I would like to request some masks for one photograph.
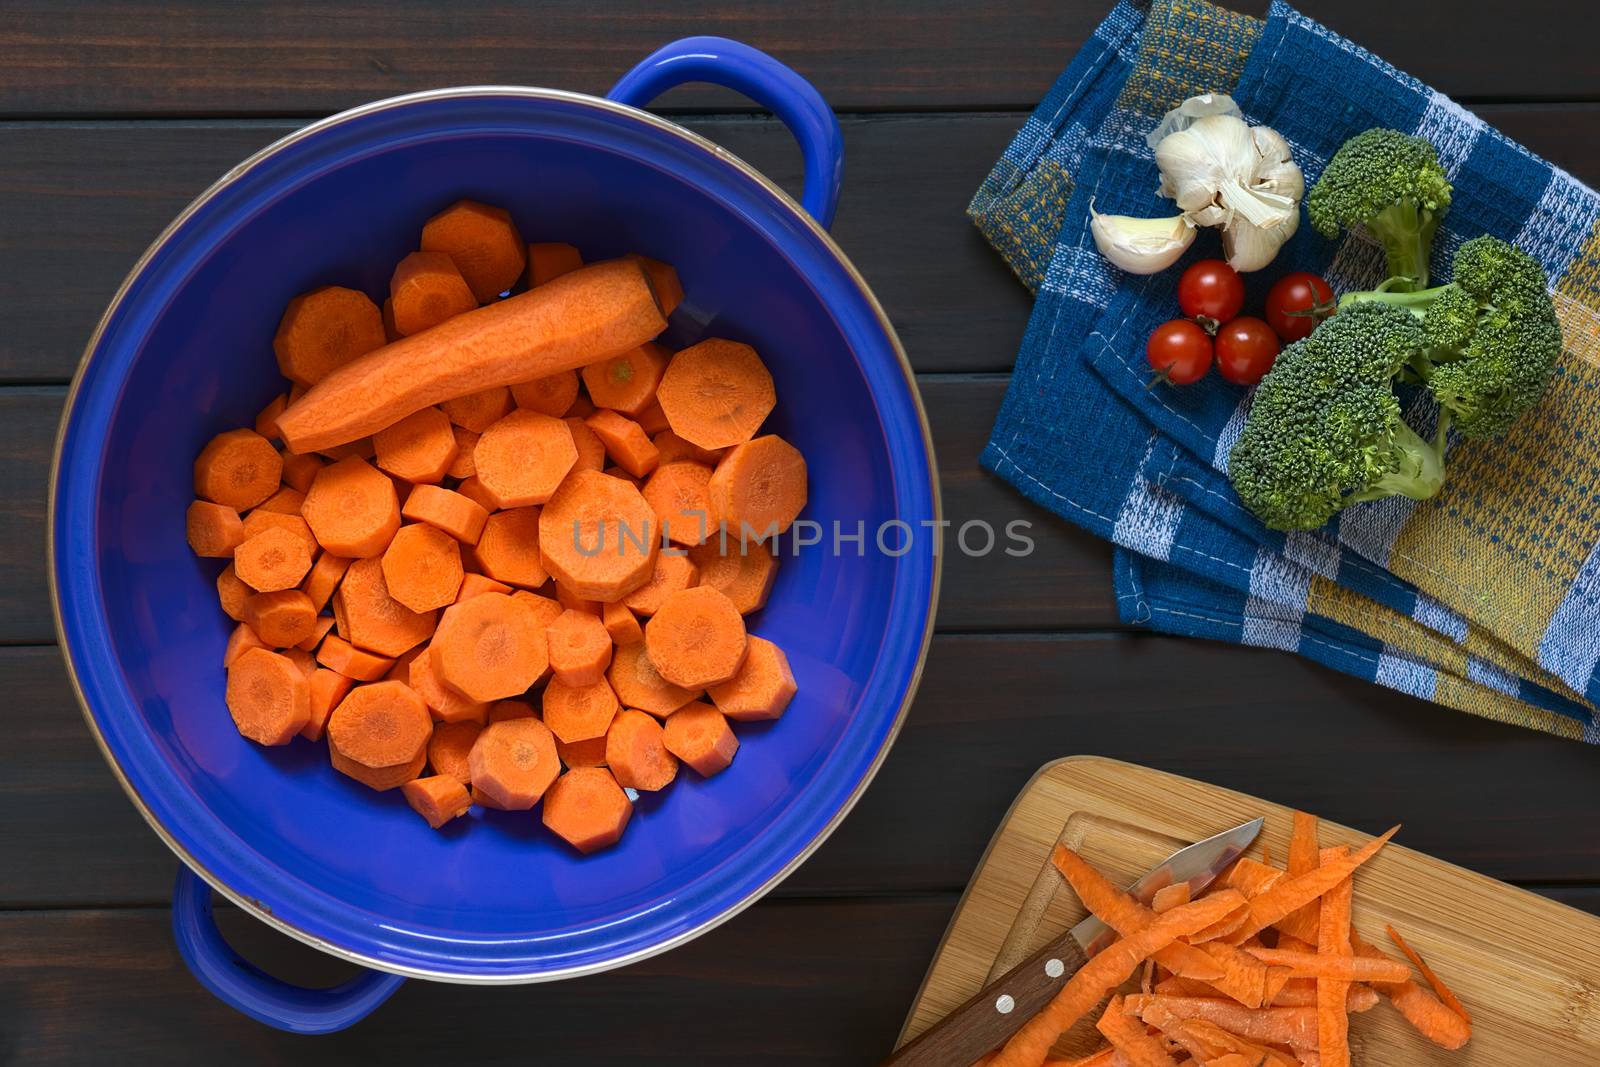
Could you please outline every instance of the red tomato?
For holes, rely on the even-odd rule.
[[[1184,315],[1197,320],[1210,332],[1214,333],[1216,325],[1233,319],[1242,309],[1245,297],[1244,284],[1238,273],[1224,261],[1213,259],[1196,261],[1184,271],[1178,286],[1178,300]]]
[[[1215,349],[1218,371],[1228,381],[1243,385],[1252,385],[1260,381],[1272,366],[1281,348],[1279,339],[1267,322],[1250,316],[1239,316],[1220,327],[1215,338]]]
[[[1185,385],[1197,381],[1207,373],[1212,362],[1213,352],[1212,338],[1201,327],[1186,319],[1175,319],[1158,326],[1147,341],[1146,351],[1149,364],[1160,376],[1172,384]]]
[[[1268,293],[1265,304],[1266,319],[1283,342],[1289,343],[1307,337],[1321,320],[1333,313],[1335,305],[1331,288],[1320,276],[1307,272],[1296,272],[1287,275],[1277,281]]]

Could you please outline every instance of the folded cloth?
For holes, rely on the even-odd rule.
[[[1492,450],[1537,486],[1538,506],[1550,508],[1550,489],[1569,511],[1559,530],[1589,523],[1588,479],[1547,484],[1528,443],[1459,444],[1450,452],[1450,486],[1467,481],[1445,520],[1428,517],[1443,505],[1384,502],[1348,510],[1335,530],[1286,536],[1261,528],[1236,502],[1221,470],[1245,409],[1238,390],[1214,378],[1187,388],[1149,390],[1140,350],[1150,328],[1173,313],[1176,271],[1139,279],[1118,274],[1097,255],[1086,229],[1089,200],[1105,211],[1158,215],[1157,174],[1144,135],[1166,110],[1199,91],[1231,91],[1251,121],[1267,122],[1287,137],[1311,179],[1344,137],[1376,124],[1420,131],[1437,144],[1459,183],[1456,201],[1436,248],[1443,263],[1461,238],[1488,231],[1515,240],[1546,262],[1567,327],[1569,350],[1546,403],[1513,432],[1514,439],[1549,421],[1580,423],[1594,370],[1574,322],[1592,296],[1574,278],[1600,280],[1600,268],[1571,264],[1600,214],[1584,206],[1594,195],[1498,135],[1460,109],[1281,4],[1263,22],[1202,3],[1164,0],[1144,11],[1126,2],[1113,10],[987,178],[970,208],[980,227],[1040,298],[983,463],[1045,506],[1146,557],[1142,573],[1127,554],[1117,568],[1118,596],[1135,605],[1145,593],[1149,625],[1177,632],[1201,632],[1180,614],[1207,615],[1206,635],[1315,652],[1285,637],[1283,611],[1297,615],[1305,632],[1344,650],[1319,657],[1330,665],[1479,714],[1597,741],[1593,712],[1600,641],[1587,639],[1600,610],[1583,617],[1572,605],[1600,597],[1599,528],[1540,553],[1551,534],[1508,538],[1532,493],[1509,491],[1487,525],[1462,505],[1480,506],[1492,465],[1469,455]],[[1283,269],[1317,269],[1343,288],[1372,282],[1382,256],[1357,238],[1335,246],[1303,226],[1271,270],[1249,279],[1253,297]],[[1465,685],[1420,685],[1415,674],[1382,667],[1384,650]],[[1514,588],[1531,566],[1564,585],[1560,596]],[[1546,607],[1542,629],[1525,621]],[[1178,568],[1195,579],[1180,589]]]

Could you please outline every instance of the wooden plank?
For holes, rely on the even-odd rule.
[[[1040,98],[1112,5],[1106,0],[1065,3],[1025,0],[1005,5],[970,5],[957,2],[799,5],[775,0],[709,3],[680,11],[670,6],[560,0],[531,7],[508,0],[484,0],[471,6],[371,0],[328,5],[289,0],[249,5],[217,5],[198,0],[108,5],[87,0],[14,0],[0,29],[0,64],[9,74],[0,90],[0,114],[8,116],[119,115],[319,114],[402,92],[458,84],[533,83],[600,94],[641,57],[667,41],[690,34],[724,34],[768,50],[810,79],[835,108],[1029,108]],[[1415,0],[1401,19],[1381,0],[1302,0],[1298,7],[1445,92],[1471,98],[1594,98],[1600,83],[1581,34],[1566,30],[1574,9],[1560,0],[1531,0],[1506,20],[1499,5]],[[731,95],[699,88],[667,97],[671,107],[726,107]],[[1261,13],[1264,0],[1236,0],[1238,9]]]
[[[1079,752],[1131,760],[1242,790],[1371,831],[1403,820],[1409,846],[1507,881],[1600,885],[1600,839],[1574,829],[1575,814],[1592,810],[1600,749],[1472,718],[1349,679],[1287,654],[1157,637],[1016,635],[936,637],[918,701],[876,782],[841,828],[785,885],[784,894],[950,891],[963,885],[1011,799],[1043,760]],[[0,905],[145,904],[166,900],[176,864],[123,797],[81,721],[53,647],[0,649],[0,670],[19,713],[0,756]],[[1579,905],[1600,911],[1600,894]]]

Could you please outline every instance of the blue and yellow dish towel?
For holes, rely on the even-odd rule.
[[[1168,632],[1292,650],[1343,671],[1473,714],[1600,744],[1600,256],[1600,196],[1438,93],[1279,2],[1262,21],[1197,0],[1116,6],[1028,121],[983,184],[968,211],[1037,299],[1013,378],[981,463],[1037,502],[1116,544],[1115,588],[1124,620]],[[1397,498],[1350,508],[1324,530],[1286,535],[1263,528],[1239,503],[1226,478],[1226,462],[1249,398],[1215,375],[1190,388],[1148,388],[1142,343],[1153,327],[1175,314],[1177,269],[1144,278],[1122,274],[1099,257],[1088,231],[1090,198],[1101,212],[1155,216],[1172,212],[1154,193],[1159,177],[1144,134],[1185,97],[1208,91],[1230,92],[1250,122],[1270,125],[1287,139],[1310,183],[1345,138],[1376,125],[1416,132],[1433,142],[1455,183],[1455,200],[1435,243],[1433,272],[1443,280],[1459,242],[1486,232],[1515,243],[1544,262],[1567,345],[1543,403],[1500,441],[1453,443],[1443,493],[1425,504]],[[1329,242],[1303,224],[1270,269],[1249,277],[1249,306],[1259,306],[1265,286],[1288,269],[1315,270],[1341,291],[1381,281],[1382,251],[1360,235]],[[1407,416],[1426,435],[1435,416],[1424,399]],[[1188,258],[1219,254],[1213,231],[1203,231]]]

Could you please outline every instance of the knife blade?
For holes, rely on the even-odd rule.
[[[1092,914],[980,991],[966,1003],[885,1060],[882,1067],[966,1067],[1006,1040],[1048,1003],[1086,961],[1116,938],[1113,931]],[[1265,820],[1258,817],[1176,851],[1132,884],[1127,891],[1146,905],[1162,887],[1186,881],[1196,897],[1252,844]]]

